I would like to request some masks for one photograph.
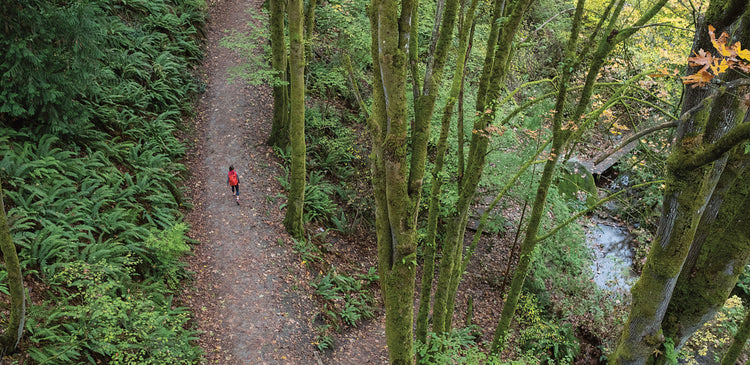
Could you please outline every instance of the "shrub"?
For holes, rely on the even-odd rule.
[[[93,362],[97,359],[107,359],[110,364],[192,364],[200,360],[201,350],[191,343],[197,339],[197,332],[186,327],[190,317],[186,308],[173,308],[171,297],[163,295],[168,290],[160,284],[144,287],[134,286],[130,283],[114,280],[107,275],[112,266],[104,262],[93,264],[77,261],[69,265],[53,278],[53,282],[67,293],[40,306],[31,306],[27,325],[30,341],[37,346],[28,349],[31,358],[40,363],[70,363]]]
[[[524,294],[520,297],[517,309],[521,330],[518,341],[522,352],[527,353],[537,358],[543,363],[572,364],[575,357],[578,353],[580,348],[572,327],[569,323],[559,323],[555,320],[544,319],[538,306],[535,296]]]

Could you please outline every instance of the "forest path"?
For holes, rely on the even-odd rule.
[[[302,297],[303,291],[293,290],[296,277],[304,276],[293,259],[290,241],[280,224],[283,218],[277,204],[268,199],[281,190],[274,178],[279,173],[272,150],[264,144],[270,129],[272,109],[272,98],[268,86],[249,86],[242,82],[228,83],[228,69],[243,62],[237,53],[218,44],[229,30],[248,32],[249,9],[260,9],[262,0],[218,0],[209,2],[210,17],[207,31],[206,58],[202,69],[207,88],[199,100],[192,147],[187,156],[191,179],[188,183],[194,208],[186,217],[192,226],[191,236],[201,243],[195,248],[195,256],[189,259],[189,269],[196,273],[191,287],[184,290],[182,301],[192,309],[198,329],[203,332],[198,339],[206,354],[207,364],[321,364],[315,349],[310,299]],[[227,170],[233,164],[240,178],[240,206],[236,204],[227,184]]]

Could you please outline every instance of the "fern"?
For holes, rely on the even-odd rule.
[[[0,81],[0,90],[27,93],[19,96],[0,92],[0,113],[9,115],[18,129],[0,127],[0,176],[5,184],[11,235],[20,248],[24,271],[37,274],[61,296],[29,311],[30,356],[37,363],[132,362],[157,364],[168,363],[198,363],[199,351],[192,343],[196,333],[184,330],[186,310],[171,308],[170,290],[162,284],[142,286],[154,279],[133,270],[148,258],[153,259],[154,253],[144,245],[155,229],[172,229],[180,219],[179,177],[186,168],[173,160],[186,152],[175,133],[191,104],[184,101],[198,89],[198,81],[190,72],[191,62],[202,58],[197,36],[205,19],[205,4],[198,0],[165,1],[161,0],[138,0],[77,3],[69,7],[42,1],[37,9],[15,0],[3,7],[36,33],[1,40],[5,58],[22,61],[0,64],[0,73],[9,76]],[[173,285],[185,275],[178,262],[164,270]],[[27,80],[16,88],[15,80]],[[12,43],[21,38],[29,44]],[[62,47],[48,46],[58,40]],[[13,28],[10,33],[25,31]]]

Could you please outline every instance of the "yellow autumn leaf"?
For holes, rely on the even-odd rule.
[[[750,61],[750,50],[741,48],[741,44],[742,43],[738,42],[735,45],[735,49],[738,56],[743,59],[749,61]]]
[[[696,73],[692,75],[682,77],[684,84],[692,84],[692,87],[700,87],[704,86],[714,78],[714,76],[703,68]]]
[[[713,60],[710,67],[714,75],[718,75],[724,72],[728,69],[729,65],[727,61],[724,59],[720,59],[722,60]]]
[[[715,38],[715,28],[710,24],[708,28],[709,30],[709,34],[711,41],[713,45],[719,52],[723,56],[728,57],[732,55],[731,48],[727,47],[726,42],[729,35],[724,31],[718,39]]]
[[[620,124],[615,122],[614,124],[613,122],[613,127],[620,130],[629,130],[629,128],[627,126],[623,125]]]

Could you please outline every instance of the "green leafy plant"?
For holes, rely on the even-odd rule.
[[[50,290],[40,294],[46,302],[28,308],[29,355],[36,363],[199,363],[201,353],[195,342],[195,332],[188,328],[189,313],[171,302],[171,289],[161,282],[165,277],[172,287],[184,276],[177,257],[185,252],[180,209],[190,205],[183,200],[180,181],[186,168],[177,161],[184,156],[185,148],[178,138],[183,117],[193,115],[191,101],[201,84],[191,72],[203,56],[199,38],[206,19],[206,3],[200,0],[100,1],[66,4],[10,0],[0,13],[19,21],[10,25],[0,43],[7,51],[0,58],[0,74],[11,76],[0,79],[0,110],[5,122],[0,128],[0,176],[4,184],[11,234],[21,253],[23,270]]]
[[[292,237],[293,245],[293,250],[299,254],[302,262],[309,265],[316,262],[322,262],[323,258],[321,254],[320,249],[316,246],[309,240],[297,240]]]
[[[323,324],[316,328],[317,334],[315,344],[319,351],[324,351],[333,347],[334,339],[331,333],[331,326],[327,324]]]
[[[331,322],[338,328],[342,322],[355,327],[360,320],[374,317],[374,299],[369,292],[368,286],[376,280],[377,276],[370,271],[366,274],[361,274],[355,277],[342,274],[339,274],[335,268],[331,268],[325,275],[319,277],[310,284],[315,290],[316,295],[320,296],[323,303],[324,313]]]
[[[572,364],[575,357],[579,353],[580,346],[571,325],[567,323],[558,324],[554,319],[544,319],[534,296],[523,294],[519,300],[519,304],[517,308],[519,312],[519,322],[521,329],[518,341],[522,351],[530,354],[544,363]]]
[[[469,327],[455,329],[449,333],[443,335],[429,334],[427,344],[419,342],[416,345],[416,352],[420,358],[422,364],[500,364],[499,358],[489,357],[481,350],[476,342],[475,334],[479,329],[475,326],[467,326]]]
[[[163,277],[169,287],[176,288],[180,281],[186,277],[185,264],[179,259],[191,250],[190,246],[186,242],[185,234],[188,228],[187,224],[181,222],[176,224],[166,231],[156,232],[152,231],[149,239],[145,242],[145,246],[149,249],[150,254],[147,258],[152,268],[155,272],[153,277]]]
[[[337,206],[330,197],[333,192],[333,185],[324,180],[322,172],[314,171],[310,173],[308,181],[305,186],[304,205],[304,222],[317,221],[326,221],[336,212]],[[277,177],[277,179],[285,190],[289,190],[288,168],[284,168],[285,173],[285,177]],[[285,207],[287,203],[282,203],[279,208]],[[279,197],[287,198],[284,194],[279,194]]]
[[[678,353],[675,349],[675,344],[672,338],[667,338],[664,343],[664,347],[665,349],[664,354],[666,363],[670,365],[677,365],[678,363],[677,357]]]
[[[93,264],[77,261],[69,265],[53,278],[53,283],[65,289],[68,295],[40,306],[31,307],[28,324],[30,340],[38,346],[30,348],[28,352],[34,360],[40,363],[76,363],[87,359],[108,358],[110,363],[121,364],[141,363],[146,364],[161,364],[166,363],[191,364],[201,357],[201,350],[193,345],[197,332],[186,328],[190,317],[186,309],[173,307],[170,297],[162,295],[168,290],[158,284],[146,287],[133,286],[129,283],[113,279],[107,274],[113,266],[104,262]]]

